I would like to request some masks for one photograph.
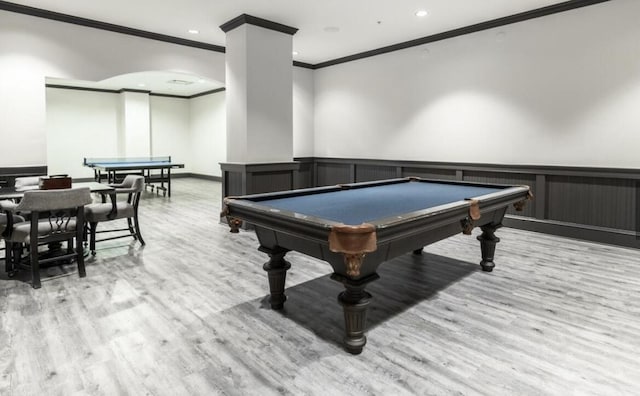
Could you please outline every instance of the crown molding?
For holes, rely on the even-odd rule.
[[[271,21],[246,14],[243,14],[221,25],[220,28],[224,32],[226,33],[236,28],[245,24],[249,24],[280,32],[291,35],[294,35],[299,29]]]
[[[66,23],[129,35],[175,44],[196,48],[223,53],[225,52],[225,47],[176,37],[123,26],[75,16],[27,6],[5,1],[0,1],[0,10],[3,10]]]
[[[405,49],[498,27],[520,22],[610,1],[613,0],[571,0],[501,18],[495,19],[456,29],[359,53],[322,62],[315,64],[293,61],[294,66],[310,69],[314,70]],[[160,34],[126,27],[27,6],[0,0],[0,10],[13,12],[89,27],[181,45],[224,53],[226,47]],[[243,14],[220,26],[222,30],[226,32],[244,24],[251,24],[293,35],[298,29],[249,15]]]
[[[568,1],[520,13],[479,23],[416,39],[363,52],[318,63],[313,65],[313,69],[318,69],[344,63],[401,50],[434,42],[452,38],[477,32],[507,25],[525,21],[592,5],[612,1],[610,0],[571,0]]]
[[[146,93],[150,96],[184,99],[191,99],[216,93],[227,90],[223,87],[190,95],[181,95],[157,93],[147,90],[127,89],[125,88],[117,90],[106,89],[86,87],[71,86],[58,84],[45,84],[46,88],[62,89],[71,90],[118,94],[125,92]]]

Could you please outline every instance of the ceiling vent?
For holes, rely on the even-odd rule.
[[[189,85],[194,83],[191,81],[186,80],[172,79],[174,80],[170,80],[166,82],[170,84],[185,85]]]

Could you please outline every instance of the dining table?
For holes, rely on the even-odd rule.
[[[39,189],[39,185],[26,185],[28,186],[12,187],[0,187],[0,200],[20,200],[26,191],[35,190]],[[71,188],[79,188],[88,187],[92,193],[109,193],[114,191],[115,189],[109,185],[97,182],[73,182]]]

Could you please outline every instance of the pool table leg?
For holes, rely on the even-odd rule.
[[[350,354],[360,354],[366,342],[365,330],[367,309],[372,296],[364,290],[366,286],[369,282],[380,278],[376,275],[364,281],[354,282],[335,274],[331,278],[344,284],[345,290],[338,295],[338,300],[343,308],[345,324],[345,336],[343,340],[344,347]]]
[[[288,261],[284,260],[284,257],[289,250],[278,247],[272,249],[260,246],[259,250],[269,255],[270,259],[268,262],[263,265],[263,269],[268,272],[268,276],[270,291],[270,304],[272,309],[277,310],[282,309],[287,296],[284,293],[286,275],[286,271],[292,266]]]
[[[495,266],[494,261],[495,248],[500,239],[494,234],[496,229],[502,225],[491,224],[481,226],[482,234],[477,237],[481,244],[481,250],[482,260],[480,263],[482,270],[487,272],[491,272]]]

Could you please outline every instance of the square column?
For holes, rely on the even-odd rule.
[[[235,163],[262,163],[291,162],[293,157],[293,112],[292,107],[293,83],[292,36],[297,29],[244,14],[220,26],[226,34],[227,150],[227,161]]]

